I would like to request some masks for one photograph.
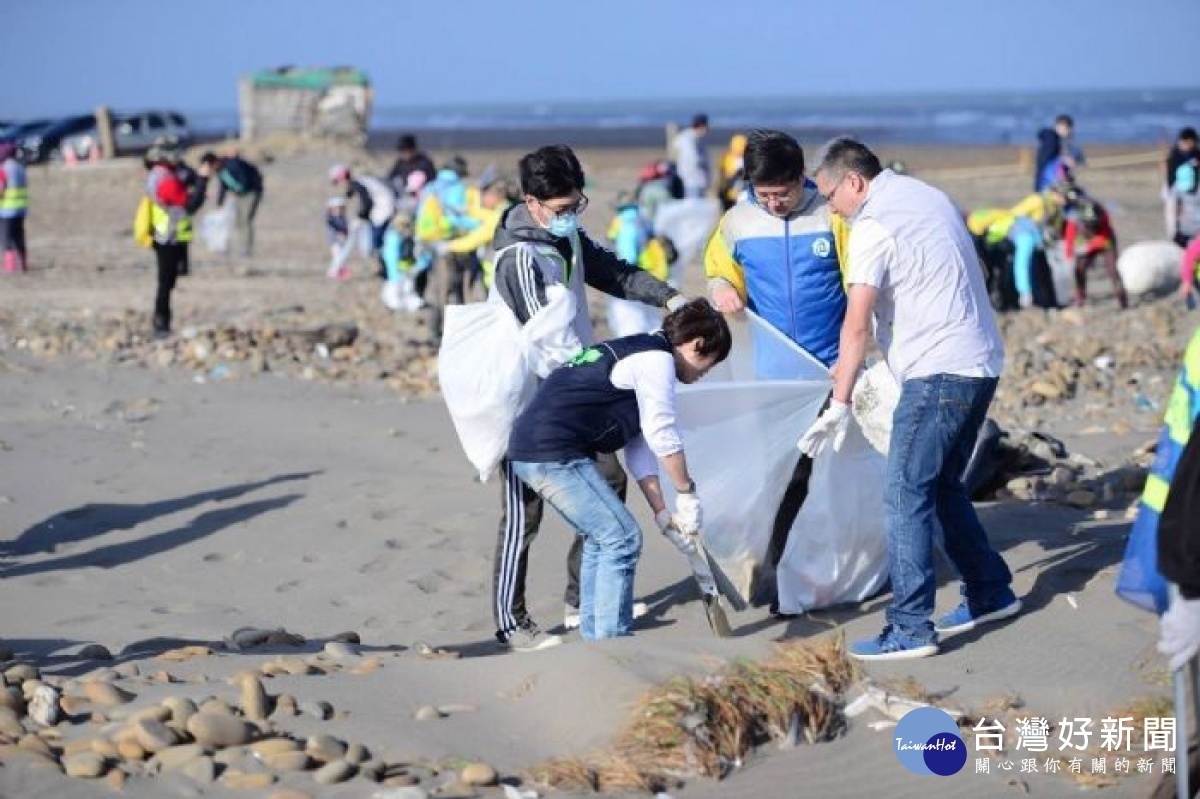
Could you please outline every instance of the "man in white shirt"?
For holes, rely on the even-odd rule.
[[[829,207],[849,221],[849,295],[831,404],[799,441],[800,448],[814,458],[829,444],[836,449],[845,435],[853,386],[864,360],[871,328],[902,393],[894,414],[888,457],[885,507],[892,593],[881,635],[851,644],[850,655],[863,660],[924,657],[938,652],[938,634],[959,632],[1015,615],[1022,606],[1011,590],[1011,575],[1002,557],[992,548],[960,478],[994,394],[1003,363],[1003,346],[972,240],[955,206],[942,192],[918,180],[883,169],[874,153],[855,139],[839,138],[827,144],[814,178]],[[947,555],[963,577],[963,601],[955,610],[932,621],[936,586],[933,564],[934,541],[941,535]]]

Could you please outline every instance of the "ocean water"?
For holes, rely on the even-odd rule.
[[[1165,90],[891,96],[808,97],[755,99],[710,99],[488,104],[449,106],[396,106],[378,102],[371,117],[372,143],[389,146],[397,131],[423,133],[426,146],[522,145],[546,140],[547,135],[582,146],[660,145],[667,123],[686,124],[695,112],[706,112],[715,136],[758,127],[787,129],[806,142],[848,132],[869,142],[893,144],[1034,145],[1037,129],[1051,125],[1056,113],[1072,114],[1081,143],[1156,144],[1172,141],[1181,126],[1200,126],[1200,86],[1195,90]],[[193,126],[207,133],[236,129],[235,111],[191,115]]]

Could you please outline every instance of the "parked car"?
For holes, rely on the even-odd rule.
[[[94,114],[60,118],[42,130],[35,131],[16,139],[17,156],[23,163],[34,164],[52,160],[58,160],[62,157],[61,147],[64,139],[94,129],[96,124]]]
[[[18,146],[21,141],[35,135],[39,135],[53,124],[55,120],[41,119],[22,123],[16,123],[0,135],[0,140],[10,142]]]
[[[113,131],[114,147],[117,155],[139,154],[145,152],[158,141],[165,140],[180,146],[186,146],[191,140],[191,133],[185,118],[176,112],[166,111],[145,111],[139,113],[116,115],[113,120]],[[61,148],[64,153],[69,149],[80,159],[87,158],[91,147],[99,144],[98,133],[94,125],[90,128],[65,139]]]

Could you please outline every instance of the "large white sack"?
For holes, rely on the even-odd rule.
[[[236,207],[236,199],[232,199],[224,204],[219,208],[209,211],[204,215],[201,225],[201,236],[208,251],[214,253],[224,253],[228,251],[229,246],[235,221]]]
[[[532,398],[539,378],[572,356],[577,349],[568,332],[577,307],[574,294],[559,285],[547,288],[547,305],[522,327],[511,310],[494,291],[487,302],[446,306],[442,341],[438,356],[438,374],[441,391],[464,452],[484,482],[492,475],[506,452],[511,428],[516,418]]]
[[[702,535],[708,550],[743,602],[748,601],[755,573],[765,560],[775,515],[799,456],[795,443],[815,419],[832,385],[825,367],[751,312],[729,317],[735,341],[731,357],[698,383],[678,391],[678,417],[689,465],[706,515]],[[886,556],[871,536],[882,542],[882,510],[859,506],[856,499],[863,476],[878,489],[883,480],[875,474],[880,458],[856,431],[853,444],[828,460],[837,462],[839,477],[817,476],[805,507],[812,503],[811,517],[797,517],[780,570],[789,572],[779,587],[783,606],[809,608],[853,600],[876,588],[886,569]],[[826,562],[838,564],[836,571],[815,572],[799,564],[788,566],[792,557],[807,557],[814,552],[827,552]],[[871,453],[869,458],[856,443],[861,441]]]
[[[1127,292],[1133,296],[1149,293],[1163,293],[1171,291],[1178,287],[1180,278],[1180,266],[1184,250],[1172,241],[1161,240],[1140,242],[1126,247],[1121,253],[1118,259],[1118,269]]]
[[[852,401],[854,419],[842,448],[836,452],[825,451],[814,463],[808,494],[794,524],[776,573],[780,611],[793,614],[842,603],[863,601],[882,589],[888,577],[888,560],[883,506],[887,451],[894,412],[901,390],[885,363],[879,361],[857,380]]]
[[[690,198],[663,202],[658,206],[652,224],[657,235],[665,235],[671,239],[678,253],[678,258],[671,267],[670,283],[677,287],[682,285],[683,270],[690,263],[698,261],[707,242],[716,227],[721,215],[720,203],[714,198]]]
[[[660,309],[640,302],[609,297],[607,301],[607,323],[613,339],[636,334],[652,332],[662,327],[663,313]]]

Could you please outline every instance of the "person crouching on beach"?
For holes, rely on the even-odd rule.
[[[686,555],[695,551],[702,518],[701,505],[687,465],[683,443],[676,426],[675,382],[694,383],[729,355],[732,341],[727,321],[706,299],[697,297],[666,316],[662,330],[615,339],[586,348],[545,380],[526,410],[515,420],[507,455],[513,472],[569,523],[583,543],[580,589],[581,635],[588,640],[629,635],[632,622],[634,578],[643,536],[637,522],[597,467],[596,456],[625,448],[627,465],[637,481],[661,531]],[[674,514],[666,509],[658,472],[659,461],[678,494]]]

